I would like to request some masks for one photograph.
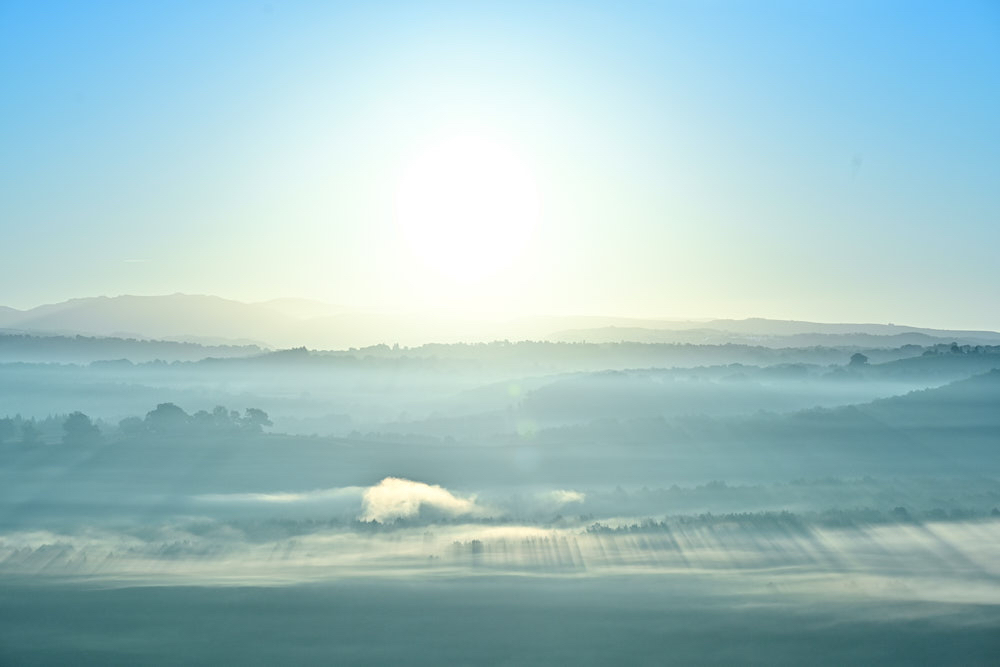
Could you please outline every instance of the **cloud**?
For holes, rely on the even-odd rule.
[[[573,503],[581,503],[585,501],[586,497],[584,493],[572,490],[557,489],[541,494],[542,499],[558,505],[563,505]]]
[[[494,510],[477,504],[475,495],[465,497],[457,495],[440,486],[398,478],[388,477],[371,487],[349,486],[298,492],[274,492],[207,494],[193,496],[193,501],[232,508],[255,506],[262,512],[266,508],[297,508],[291,511],[321,510],[339,513],[345,519],[351,517],[368,522],[390,523],[399,519],[412,518],[423,514],[427,520],[436,517],[483,517],[492,515]]]
[[[382,523],[415,516],[425,507],[450,516],[484,516],[488,512],[475,503],[475,496],[464,498],[455,495],[443,487],[399,478],[387,477],[378,484],[365,490],[362,499],[362,512],[358,519],[365,521],[374,521]]]
[[[339,488],[323,489],[301,492],[247,493],[219,494],[206,494],[195,496],[196,500],[208,502],[223,503],[263,503],[284,504],[323,501],[356,497],[361,494],[364,489],[360,487],[340,487]]]

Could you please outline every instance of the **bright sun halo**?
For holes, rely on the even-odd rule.
[[[482,137],[460,136],[438,142],[418,154],[404,169],[397,194],[396,212],[402,235],[414,256],[435,272],[456,280],[471,281],[493,274],[512,263],[526,247],[539,215],[539,205],[537,189],[529,169],[508,146]]]

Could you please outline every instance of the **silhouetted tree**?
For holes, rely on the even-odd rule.
[[[215,407],[211,412],[200,410],[192,415],[191,422],[195,428],[202,432],[209,431],[220,433],[234,432],[243,426],[243,421],[237,411],[230,411],[224,406],[220,406]]]
[[[21,432],[22,442],[26,444],[39,444],[41,441],[41,431],[38,429],[33,420],[23,422],[21,426]]]
[[[90,417],[81,412],[77,411],[70,414],[63,423],[63,443],[68,444],[91,444],[97,441],[100,435],[100,429],[91,421]]]
[[[212,419],[214,424],[219,428],[228,430],[234,427],[234,413],[231,413],[225,406],[217,405],[212,412]]]
[[[218,429],[217,421],[212,413],[210,413],[204,410],[200,410],[191,415],[191,423],[197,429],[203,431],[214,430]]]
[[[200,410],[190,415],[173,403],[161,403],[153,410],[146,414],[145,419],[130,417],[120,421],[118,427],[121,434],[127,436],[135,436],[143,433],[166,434],[177,434],[181,433],[229,435],[262,433],[264,428],[274,425],[265,411],[255,408],[247,408],[243,415],[224,406],[216,406],[212,411]]]
[[[868,364],[868,357],[861,353],[854,353],[850,359],[849,366],[853,367],[857,367],[864,366]]]
[[[273,425],[266,412],[262,410],[254,408],[247,408],[242,421],[243,428],[254,433],[261,433],[264,426],[269,427]]]
[[[15,436],[16,432],[16,426],[14,420],[7,418],[0,419],[0,445],[6,440]]]
[[[157,405],[156,409],[147,413],[145,420],[145,424],[150,431],[163,434],[180,432],[187,426],[190,420],[189,416],[183,409],[172,403],[162,403]]]

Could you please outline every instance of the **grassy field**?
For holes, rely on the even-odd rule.
[[[686,576],[654,576],[596,580],[523,577],[440,580],[360,580],[288,587],[130,587],[103,589],[84,583],[6,581],[0,588],[0,665],[174,665],[213,664],[530,665],[795,664],[990,665],[1000,653],[1000,608],[989,606],[855,600],[819,601],[776,593],[738,595],[725,591],[725,583]]]

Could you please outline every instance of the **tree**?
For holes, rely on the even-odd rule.
[[[34,423],[34,419],[29,421],[24,421],[21,426],[21,432],[22,442],[26,444],[41,444],[41,432]]]
[[[15,421],[8,417],[7,417],[0,420],[0,445],[4,441],[15,436],[16,432]]]
[[[99,439],[100,433],[100,429],[91,421],[90,417],[81,412],[77,411],[70,414],[63,423],[63,428],[64,432],[63,439],[63,444],[93,444]]]
[[[153,432],[162,434],[179,432],[183,430],[189,422],[190,418],[184,410],[172,403],[162,403],[157,405],[156,409],[147,413],[145,420],[146,426]]]
[[[868,364],[868,358],[866,355],[859,353],[854,353],[850,359],[849,366],[854,367],[862,367]]]
[[[265,426],[269,427],[273,425],[266,412],[256,408],[247,408],[244,416],[241,421],[244,429],[254,433],[261,433]]]
[[[230,430],[235,427],[233,415],[225,406],[218,405],[213,409],[212,414],[213,424],[218,428],[222,430]]]

